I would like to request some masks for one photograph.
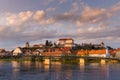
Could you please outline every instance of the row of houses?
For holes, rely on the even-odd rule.
[[[0,57],[5,57],[3,56],[9,55],[10,51],[6,51],[5,49],[0,48]]]
[[[26,42],[25,47],[18,47],[14,49],[11,53],[13,56],[22,55],[27,55],[25,56],[29,55],[33,55],[44,56],[55,56],[70,55],[84,56],[88,55],[86,56],[99,57],[107,57],[108,53],[110,53],[110,55],[108,56],[115,57],[120,57],[120,49],[117,49],[106,51],[108,49],[104,48],[100,48],[105,46],[106,45],[102,42],[99,44],[92,44],[82,43],[82,46],[91,46],[91,45],[96,47],[101,49],[90,49],[92,50],[84,49],[75,49],[75,47],[76,47],[73,39],[71,38],[62,38],[58,40],[56,44],[49,47],[44,44],[35,44],[32,46],[30,46],[29,42]]]

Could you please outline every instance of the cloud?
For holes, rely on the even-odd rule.
[[[70,11],[63,13],[66,15],[74,15],[79,11],[79,7],[78,3],[74,2],[73,4],[72,2],[72,9],[71,7]]]
[[[54,19],[50,18],[48,18],[45,12],[41,10],[39,11],[38,11],[33,15],[33,19],[36,23],[36,21],[41,25],[48,25],[54,23]]]
[[[8,26],[19,26],[28,21],[29,21],[33,13],[31,11],[27,11],[25,12],[21,12],[17,14],[10,13],[6,13],[5,17],[6,15],[6,21]]]
[[[109,13],[108,13],[106,9],[103,8],[99,9],[94,9],[88,6],[85,6],[83,10],[79,16],[80,16],[80,17],[79,21],[86,22],[96,22],[103,19],[107,18]]]
[[[57,9],[56,8],[50,7],[51,8],[47,8],[46,11],[49,12],[53,12]]]
[[[73,21],[78,17],[74,14],[76,14],[77,11],[78,13],[79,7],[78,5],[75,1],[73,4],[72,2],[72,7],[69,11],[65,12],[62,14],[57,14],[52,17],[57,21]]]
[[[8,41],[11,42],[19,42],[34,41],[43,39],[49,39],[53,38],[66,37],[79,38],[79,40],[87,40],[89,41],[90,39],[101,40],[99,39],[108,40],[117,38],[118,41],[120,36],[119,34],[120,28],[119,29],[120,25],[118,24],[112,24],[112,19],[111,19],[116,13],[120,11],[120,3],[118,3],[115,5],[111,7],[107,8],[94,8],[84,4],[83,3],[81,8],[79,5],[80,4],[75,2],[73,3],[72,4],[72,8],[67,11],[63,13],[57,14],[52,12],[58,11],[57,10],[57,8],[50,7],[45,10],[29,11],[22,11],[18,13],[5,13],[3,17],[4,18],[0,18],[0,41],[2,42],[10,40]],[[72,25],[72,27],[69,26]],[[49,0],[51,1],[53,0]],[[68,0],[64,0],[66,1]]]
[[[92,23],[90,24],[98,23],[102,21],[106,21],[105,20],[110,18],[111,17],[117,12],[120,10],[120,5],[118,4],[116,4],[116,5],[109,8],[110,9],[104,8],[93,8],[87,5],[83,4],[82,5],[83,8],[81,12],[79,12],[79,8],[77,3],[72,3],[73,7],[71,10],[66,12],[62,14],[58,14],[54,16],[55,20],[62,21],[62,20],[65,21],[70,21],[74,23],[78,26],[82,26],[83,24],[87,24]]]
[[[8,24],[3,25],[3,23],[0,23],[0,41],[3,42],[1,41],[5,41],[9,40],[9,42],[16,41],[16,42],[19,41],[25,41],[30,40],[32,41],[37,40],[41,38],[46,38],[53,35],[55,35],[56,32],[53,30],[47,30],[47,29],[43,27],[43,25],[46,26],[51,24],[55,21],[51,20],[53,19],[48,17],[47,16],[46,12],[42,10],[39,10],[34,12],[30,11],[20,12],[18,14],[14,13],[5,13],[4,16],[4,21]],[[48,35],[49,33],[49,36]]]
[[[41,2],[42,5],[47,5],[54,1],[55,0],[44,0],[42,1]]]
[[[60,4],[67,2],[67,0],[58,0],[59,1],[59,5]]]
[[[119,1],[116,5],[111,8],[111,12],[113,13],[114,12],[120,11],[120,3]]]
[[[38,12],[37,10],[33,16],[34,19],[37,20],[42,20],[46,18],[46,14],[43,10],[39,10]]]

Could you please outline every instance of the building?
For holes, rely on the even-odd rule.
[[[0,47],[0,53],[5,53],[6,52],[5,49],[1,49]]]
[[[25,47],[28,48],[30,47],[29,42],[26,42],[26,43]]]
[[[115,50],[115,56],[116,58],[120,58],[120,48],[119,48]]]
[[[62,55],[62,51],[57,51],[55,52],[44,52],[43,51],[42,56],[61,56]]]
[[[34,44],[33,47],[40,48],[44,48],[46,46],[42,44]]]
[[[22,54],[23,53],[21,48],[19,47],[18,47],[14,49],[12,54],[14,55],[12,56],[17,56]]]
[[[85,56],[98,57],[106,57],[106,50],[104,49],[100,50],[79,50],[77,53],[78,56],[84,56],[87,55]]]
[[[87,53],[89,53],[89,56],[94,57],[106,57],[106,50],[104,49],[102,50],[91,50]]]
[[[58,45],[62,47],[67,47],[72,48],[74,45],[74,40],[71,38],[62,38],[58,40]]]
[[[105,48],[105,46],[104,42],[99,43],[101,44],[97,44],[87,43],[82,43],[82,47],[87,46],[97,48],[95,49],[101,48]]]

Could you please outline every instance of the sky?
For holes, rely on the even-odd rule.
[[[114,48],[116,48],[120,47],[120,0],[0,0],[0,48],[11,50],[19,46],[25,46],[25,43],[28,41],[31,45],[36,44],[45,43],[46,40],[51,40],[49,41],[55,42],[60,38],[73,38],[75,42],[79,44],[84,43],[89,43],[98,44],[102,42],[103,41],[104,42],[106,46],[110,46]]]

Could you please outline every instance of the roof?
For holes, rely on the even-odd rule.
[[[60,56],[62,53],[62,51],[58,51],[56,52],[45,52],[41,55],[46,56]]]
[[[84,50],[80,50],[80,52],[79,50],[77,54],[79,55],[83,55],[87,52],[89,54],[106,54],[106,50],[92,50],[88,51]]]
[[[59,41],[62,40],[74,40],[71,38],[60,38]]]
[[[106,54],[106,50],[92,50],[88,52],[90,53],[88,54]]]

